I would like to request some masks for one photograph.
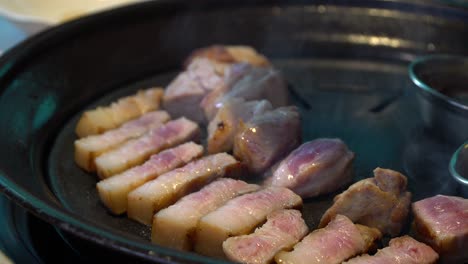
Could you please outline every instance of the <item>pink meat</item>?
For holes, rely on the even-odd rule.
[[[196,251],[205,255],[209,256],[224,257],[222,244],[228,237],[247,234],[259,224],[263,222],[269,213],[281,209],[296,208],[302,205],[302,199],[287,188],[277,187],[270,187],[253,193],[242,195],[231,200],[221,207],[203,217],[200,221],[197,229],[195,247]]]
[[[408,236],[403,236],[391,240],[388,247],[386,247],[380,250],[373,256],[365,255],[357,257],[345,262],[347,264],[428,264],[437,263],[438,255],[431,247],[419,242]]]
[[[239,195],[258,190],[259,186],[252,184],[248,184],[242,181],[227,178],[223,178],[210,183],[199,191],[188,195],[184,197],[175,204],[158,212],[153,218],[152,233],[152,242],[160,245],[183,250],[191,250],[193,246],[192,238],[197,226],[199,219],[205,215],[221,206],[229,200]]]
[[[102,178],[106,178],[121,172],[129,168],[142,163],[150,156],[162,150],[190,140],[196,140],[199,138],[200,132],[199,128],[197,124],[185,118],[181,118],[168,122],[164,126],[153,129],[149,131],[141,137],[128,141],[124,144],[110,151],[103,154],[95,159],[98,175]]]
[[[318,263],[337,264],[350,258],[367,250],[366,243],[357,227],[346,217],[338,214],[326,227],[314,231],[307,236],[299,243],[295,245],[293,251],[289,252],[284,251],[277,254],[275,258],[277,263],[292,264],[313,264]]]
[[[392,236],[396,236],[399,234],[408,214],[411,201],[411,193],[406,191],[407,183],[407,178],[400,173],[388,169],[376,168],[374,171],[374,177],[365,179],[357,182],[352,185],[345,191],[334,198],[334,204],[323,214],[319,227],[325,226],[337,214],[345,215],[355,223],[377,228],[383,233]]]
[[[468,263],[468,200],[460,197],[438,195],[414,203],[412,205],[414,216],[414,221],[413,226],[417,234],[417,238],[432,246],[441,256],[441,263]]]
[[[340,139],[325,139],[318,139],[305,143],[295,150],[284,159],[270,177],[265,181],[266,185],[281,186],[289,188],[304,198],[311,197],[335,191],[351,181],[352,173],[352,162],[355,156]]]
[[[279,210],[272,213],[267,216],[267,222],[252,234],[233,237],[227,239],[223,244],[223,249],[228,259],[238,263],[259,264],[269,264],[279,250],[289,249],[308,233],[308,228],[304,221],[300,212],[296,210]]]
[[[289,107],[281,107],[272,111],[266,112],[261,115],[254,116],[249,122],[241,125],[239,131],[234,139],[234,155],[244,163],[248,167],[251,172],[260,174],[264,172],[276,162],[280,160],[300,144],[301,136],[301,131],[300,116],[297,107],[291,106]]]
[[[163,99],[165,109],[174,117],[179,117],[184,116],[197,122],[204,122],[205,118],[200,103],[205,96],[211,91],[223,85],[223,76],[216,72],[216,65],[210,60],[203,58],[197,58],[192,61],[185,72],[180,73],[167,87]]]
[[[246,102],[244,99],[238,98],[232,98],[222,106],[208,126],[208,146],[207,148],[209,153],[228,152],[232,150],[233,146],[234,138],[239,128],[239,124],[242,122],[247,122],[254,116],[262,114],[267,111],[272,111],[272,106],[267,100],[255,101],[250,101]]]
[[[97,188],[102,201],[113,213],[118,214],[124,213],[127,209],[127,197],[128,193],[146,182],[151,180],[162,174],[174,169],[189,162],[194,159],[200,157],[203,153],[203,147],[192,142],[189,142],[153,155],[144,164],[132,168],[110,178],[108,178],[97,183]]]
[[[204,98],[201,105],[205,112],[207,119],[210,120],[215,116],[217,112],[224,104],[227,100],[234,98],[241,98],[247,101],[264,99],[270,101],[273,107],[278,107],[285,106],[289,103],[287,86],[280,72],[271,67],[253,67],[252,65],[244,64],[233,65],[230,71],[227,71],[225,78],[225,85],[220,89],[213,90],[206,98]]]

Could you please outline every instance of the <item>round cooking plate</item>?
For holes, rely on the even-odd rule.
[[[73,129],[79,112],[154,84],[165,86],[178,71],[183,60],[193,49],[215,43],[252,45],[272,59],[275,65],[282,70],[290,84],[292,97],[302,113],[304,141],[323,136],[342,138],[357,155],[354,180],[371,176],[372,169],[378,166],[403,171],[409,178],[409,186],[415,200],[439,193],[458,194],[443,162],[449,158],[452,146],[434,136],[421,125],[414,99],[408,88],[410,84],[406,71],[407,62],[418,55],[433,52],[468,54],[466,43],[468,14],[463,10],[415,1],[352,1],[334,1],[332,5],[320,1],[310,4],[299,1],[278,2],[224,1],[154,1],[140,4],[80,19],[49,30],[29,40],[6,54],[0,61],[0,146],[0,184],[5,193],[43,219],[74,235],[123,253],[151,261],[168,262],[220,262],[205,257],[154,246],[147,240],[148,229],[123,217],[110,216],[98,200],[94,186],[96,179],[94,175],[84,173],[73,164],[72,143],[74,139]],[[334,194],[305,201],[304,216],[311,227],[315,226],[319,217],[331,201]]]

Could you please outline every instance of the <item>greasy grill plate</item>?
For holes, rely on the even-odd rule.
[[[81,19],[47,31],[29,40],[5,55],[0,62],[0,146],[0,184],[7,195],[39,216],[74,235],[142,259],[168,262],[210,262],[214,260],[188,253],[183,253],[154,246],[149,243],[149,229],[124,217],[111,216],[100,203],[95,188],[96,176],[85,173],[75,166],[73,158],[74,127],[82,110],[111,102],[115,99],[153,85],[165,86],[177,73],[183,60],[193,49],[215,43],[252,45],[273,60],[275,66],[284,71],[294,103],[299,106],[302,115],[303,137],[305,141],[320,137],[340,137],[356,153],[354,181],[371,176],[376,166],[398,170],[407,175],[414,200],[440,193],[457,195],[458,191],[447,170],[449,155],[456,147],[437,138],[435,134],[422,126],[406,68],[409,61],[419,54],[438,52],[460,54],[468,54],[466,45],[468,12],[451,7],[445,7],[436,2],[423,4],[417,1],[352,1],[334,1],[330,5],[319,1],[306,4],[302,1],[235,1],[170,1],[155,1],[132,6]],[[331,204],[334,194],[304,201],[304,216],[310,227],[315,227],[325,209]]]

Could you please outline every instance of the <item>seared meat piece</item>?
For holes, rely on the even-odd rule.
[[[378,228],[382,233],[394,236],[398,235],[405,222],[409,209],[411,197],[411,193],[406,191],[407,179],[404,175],[392,170],[378,168],[374,170],[374,178],[370,178],[362,180],[352,185],[345,191],[334,198],[334,204],[323,215],[319,226],[324,227],[335,215],[340,214],[347,216],[354,222],[368,226]]]
[[[96,170],[94,159],[103,153],[120,145],[130,139],[139,137],[151,129],[153,129],[161,126],[168,121],[169,121],[170,117],[165,111],[153,111],[145,114],[139,118],[127,122],[115,129],[109,130],[102,134],[96,135],[92,135],[79,139],[74,142],[75,150],[75,160],[78,166],[89,172]]]
[[[277,263],[288,264],[312,264],[317,263],[338,264],[358,254],[364,253],[371,248],[376,240],[381,238],[381,234],[377,229],[354,225],[346,216],[338,215],[325,227],[314,231],[305,237],[302,241],[295,245],[293,251],[289,252],[284,251],[277,254],[275,258]]]
[[[412,205],[414,216],[414,220],[413,227],[417,234],[417,238],[431,246],[441,255],[441,263],[468,263],[468,200],[460,197],[438,195],[433,197],[416,202]]]
[[[301,138],[301,132],[300,117],[297,107],[293,106],[281,107],[274,110],[255,116],[248,122],[240,125],[238,132],[234,139],[234,155],[242,161],[249,169],[252,173],[263,173],[276,162],[283,158],[300,144]]]
[[[365,255],[354,258],[344,263],[349,264],[428,264],[437,263],[438,255],[431,247],[419,242],[408,236],[403,236],[391,240],[388,247],[386,247],[380,250],[373,256]]]
[[[281,250],[289,249],[308,233],[308,228],[304,221],[300,212],[296,210],[278,210],[268,215],[266,223],[255,231],[255,233],[248,235],[237,236],[228,238],[223,244],[223,249],[228,259],[238,263],[257,264],[267,264],[271,262],[276,254]]]
[[[157,178],[142,185],[128,194],[128,204],[127,213],[128,217],[147,225],[151,224],[154,214],[162,209],[174,204],[178,199],[196,190],[215,179],[225,176],[229,176],[234,173],[238,173],[239,166],[239,162],[230,155],[225,153],[214,154],[192,162],[184,166],[161,175]]]
[[[258,190],[260,186],[253,184],[248,184],[242,181],[228,178],[222,178],[211,183],[203,188],[199,191],[186,196],[173,205],[158,212],[153,218],[152,233],[152,242],[164,246],[187,251],[193,249],[193,243],[192,239],[200,218],[224,204],[229,200],[240,195]]]
[[[97,189],[102,202],[115,214],[119,214],[124,213],[127,209],[127,197],[128,193],[147,182],[162,174],[174,169],[187,163],[196,158],[200,157],[203,153],[203,147],[192,142],[189,142],[153,155],[144,164],[132,168],[110,178],[108,178],[97,183]]]
[[[256,226],[263,222],[269,213],[281,209],[297,208],[302,205],[302,199],[287,188],[277,187],[269,187],[257,192],[247,194],[234,198],[221,207],[203,217],[199,222],[195,236],[195,251],[208,256],[223,258],[224,254],[222,244],[225,240],[231,236],[236,236],[250,233]]]
[[[289,103],[287,86],[280,72],[272,68],[260,68],[245,64],[243,65],[233,65],[230,71],[228,71],[225,78],[226,80],[224,86],[213,91],[204,98],[201,104],[202,107],[208,120],[211,120],[228,99],[233,98],[242,98],[247,101],[264,99],[270,101],[273,107],[278,107],[285,106]]]
[[[95,109],[84,112],[78,122],[75,131],[78,137],[83,137],[96,134],[99,134],[108,130],[113,129],[130,120],[138,117],[147,112],[159,109],[163,94],[163,89],[159,88],[152,88],[146,90],[138,91],[136,95],[121,98],[117,101],[108,106],[102,107],[98,107]]]
[[[289,188],[304,198],[317,196],[323,194],[333,192],[351,181],[352,173],[352,162],[355,156],[340,139],[330,139],[325,138],[314,140],[303,144],[282,161],[269,178],[264,183],[268,186],[280,186]]]
[[[223,66],[229,66],[230,64],[241,63],[247,63],[256,66],[260,67],[269,66],[270,64],[267,58],[260,54],[254,49],[248,46],[230,46],[215,45],[195,50],[188,58],[185,64],[188,65],[195,59],[200,58],[205,58],[217,63],[219,71],[224,71]]]
[[[142,163],[153,154],[154,154],[164,149],[172,147],[184,142],[198,139],[200,135],[200,130],[197,124],[185,118],[179,118],[179,119],[171,121],[160,127],[151,130],[142,136],[138,138],[130,140],[116,148],[104,153],[95,159],[96,166],[98,175],[102,178],[107,178],[124,171],[134,166]]]
[[[211,91],[223,85],[223,75],[216,72],[215,65],[210,60],[201,58],[191,62],[186,71],[179,74],[167,87],[164,95],[163,102],[165,109],[170,113],[172,117],[179,117],[184,116],[195,121],[200,123],[205,121],[204,114],[200,106],[199,106],[202,99]]]
[[[246,101],[240,98],[232,98],[222,106],[212,121],[208,124],[208,153],[228,152],[232,150],[233,146],[234,137],[238,130],[239,124],[241,122],[247,122],[254,116],[262,114],[267,111],[273,110],[271,105],[267,100],[257,101]]]

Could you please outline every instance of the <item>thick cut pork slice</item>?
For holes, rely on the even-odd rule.
[[[205,122],[205,117],[203,111],[200,106],[200,103],[205,96],[211,91],[223,85],[223,76],[216,72],[215,66],[209,59],[200,58],[191,62],[186,71],[181,73],[167,86],[163,100],[164,108],[170,113],[172,117],[180,117],[184,116],[199,123]]]
[[[437,262],[438,255],[431,247],[419,242],[408,236],[403,236],[391,240],[388,247],[386,247],[380,250],[373,256],[365,255],[354,258],[344,263],[349,264],[432,264]]]
[[[225,176],[229,176],[239,173],[239,162],[230,155],[225,153],[218,153],[220,154],[211,155],[192,162],[182,167],[166,173],[153,180],[148,182],[134,190],[128,194],[128,204],[127,213],[128,217],[147,225],[151,225],[153,215],[162,209],[174,204],[178,199],[196,190],[215,179]]]
[[[287,187],[304,198],[312,197],[332,192],[336,190],[350,182],[352,177],[352,162],[355,156],[340,139],[332,139],[325,138],[314,140],[303,144],[292,152],[282,161],[273,173],[265,182],[266,185]]]
[[[406,191],[407,183],[407,179],[404,175],[392,170],[378,168],[374,170],[374,178],[370,178],[359,181],[352,185],[345,191],[334,198],[334,204],[325,213],[322,217],[319,227],[324,227],[335,215],[340,214],[344,215],[351,219],[353,222],[377,228],[383,233],[391,236],[395,236],[399,234],[408,214],[411,200],[411,193]]]
[[[252,234],[233,237],[228,238],[223,244],[223,249],[228,259],[238,263],[255,264],[267,264],[271,262],[276,254],[282,250],[289,249],[300,240],[308,233],[308,228],[303,219],[300,211],[294,210],[277,210],[267,216],[267,222]]]
[[[222,246],[222,244],[228,237],[248,234],[258,225],[264,221],[269,213],[281,209],[296,208],[302,206],[302,199],[287,188],[277,187],[270,187],[254,193],[247,194],[234,198],[221,207],[203,217],[199,222],[195,236],[195,251],[204,255],[221,258],[225,257]]]
[[[122,98],[108,106],[102,107],[98,107],[95,109],[84,112],[78,122],[75,131],[78,137],[83,137],[96,134],[99,134],[108,130],[113,129],[130,120],[138,117],[147,112],[159,109],[163,94],[163,89],[159,88],[153,88],[140,91],[135,95]]]
[[[380,239],[381,234],[377,229],[354,225],[346,216],[338,215],[325,227],[314,231],[305,237],[302,241],[295,245],[293,250],[289,252],[283,251],[274,256],[277,263],[286,264],[316,264],[314,263],[338,264],[356,255],[367,252],[377,239]]]
[[[193,236],[200,218],[224,204],[229,200],[239,195],[255,191],[259,189],[259,185],[249,184],[242,181],[228,178],[222,178],[211,183],[203,188],[199,191],[186,196],[173,205],[158,212],[153,218],[152,233],[152,242],[164,246],[187,251],[192,250],[193,246]]]
[[[226,72],[224,86],[216,89],[211,92],[205,97],[201,103],[203,109],[208,120],[212,119],[220,108],[230,99],[235,98],[241,98],[247,101],[256,100],[268,100],[275,108],[288,105],[289,101],[289,95],[286,83],[280,72],[273,68],[268,67],[264,68],[254,67],[250,65],[232,65]]]
[[[153,111],[145,114],[137,119],[126,122],[121,126],[115,129],[109,130],[102,134],[98,135],[92,135],[79,139],[74,142],[75,150],[75,160],[78,166],[89,172],[96,170],[94,159],[103,153],[120,145],[130,139],[139,137],[150,130],[161,126],[168,121],[169,121],[170,117],[166,111]]]
[[[187,163],[196,158],[200,157],[203,153],[203,147],[192,142],[189,142],[170,149],[165,150],[157,154],[152,155],[148,161],[141,165],[134,167],[119,174],[101,181],[97,183],[97,189],[102,202],[112,213],[117,214],[124,213],[127,209],[127,197],[128,193],[147,182],[162,174],[174,169]]]
[[[234,155],[244,163],[252,173],[263,173],[276,162],[282,159],[300,144],[301,136],[301,131],[300,116],[297,107],[291,106],[289,107],[281,107],[263,114],[255,116],[248,122],[240,125],[240,129],[234,139]]]
[[[233,147],[234,137],[237,133],[240,122],[247,122],[254,116],[262,114],[267,111],[272,111],[272,106],[267,100],[255,101],[250,101],[246,102],[244,99],[238,98],[233,98],[222,106],[208,126],[208,141],[207,145],[208,153],[212,153],[227,152],[231,151]]]
[[[418,239],[430,245],[440,254],[441,259],[441,263],[468,263],[468,200],[460,197],[438,195],[413,203],[412,207],[414,215],[413,227],[416,233]]]
[[[145,134],[138,138],[130,140],[116,148],[109,151],[101,155],[95,159],[96,166],[98,175],[102,178],[107,178],[142,163],[153,154],[154,154],[164,149],[172,147],[187,141],[198,140],[200,135],[200,130],[197,124],[185,118],[179,118],[179,119],[171,121],[160,127],[150,130]]]

